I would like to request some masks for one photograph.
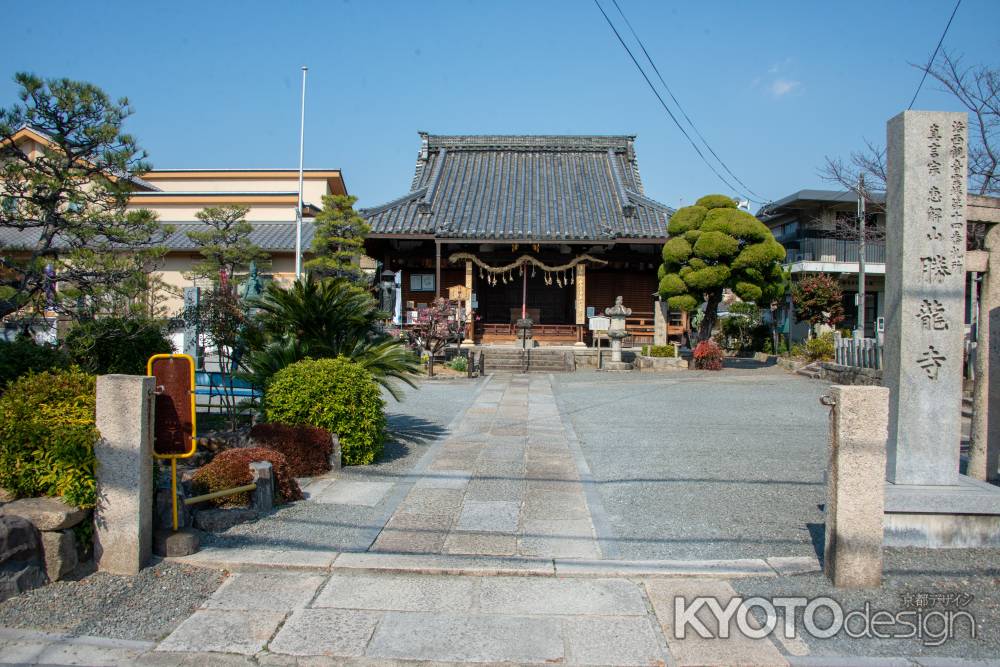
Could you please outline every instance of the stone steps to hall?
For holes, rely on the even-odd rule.
[[[574,371],[576,367],[573,351],[536,349],[527,350],[511,349],[485,349],[485,368],[487,372],[499,371],[512,372],[524,372],[526,365],[529,372],[565,372]]]

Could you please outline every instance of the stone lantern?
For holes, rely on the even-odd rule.
[[[623,305],[621,296],[617,296],[613,307],[605,308],[605,315],[611,318],[607,334],[611,342],[611,348],[612,358],[610,362],[606,362],[603,366],[605,370],[632,370],[634,364],[622,361],[622,341],[628,334],[625,328],[625,319],[632,314],[632,310]]]

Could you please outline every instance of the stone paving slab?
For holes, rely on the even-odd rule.
[[[435,489],[441,489],[464,490],[468,484],[471,478],[471,474],[467,472],[442,470],[434,473],[426,473],[417,480],[412,490]]]
[[[291,615],[268,646],[268,650],[274,653],[302,656],[353,657],[362,656],[383,614],[376,612],[335,609],[299,609]]]
[[[524,615],[582,615],[645,616],[647,611],[640,588],[633,582],[623,579],[547,579],[498,577],[491,579],[484,579],[481,584],[479,606],[481,613]]]
[[[519,551],[522,555],[541,556],[546,555],[559,558],[600,559],[601,553],[593,534],[593,527],[589,518],[581,520],[545,520],[527,519],[522,521],[522,531],[519,537]]]
[[[500,556],[512,556],[517,554],[517,536],[513,534],[508,534],[493,532],[468,532],[456,530],[449,533],[442,551],[447,554],[454,554]]]
[[[562,624],[567,653],[567,663],[575,665],[661,665],[666,663],[666,653],[660,644],[660,640],[649,619],[645,617],[623,617],[606,616],[602,617],[582,618],[576,617],[563,619]]]
[[[565,655],[560,623],[557,619],[508,616],[428,615],[405,612],[388,612],[383,618],[369,646],[368,655],[374,657],[420,660],[486,662],[544,663],[561,660]]]
[[[505,501],[488,501],[466,500],[462,507],[456,528],[463,531],[513,533],[517,532],[520,507],[519,502]]]
[[[688,601],[697,596],[714,596],[724,608],[736,593],[726,581],[699,579],[653,579],[645,582],[646,591],[660,625],[674,663],[680,667],[688,665],[737,665],[784,666],[789,664],[769,638],[757,639],[748,637],[739,630],[734,617],[731,621],[728,638],[719,637],[718,623],[706,607],[702,607],[696,615],[713,636],[704,638],[687,626],[682,638],[674,634],[675,598],[682,595]]]
[[[428,554],[382,553],[365,552],[367,553],[341,553],[333,563],[333,571],[348,570],[361,570],[406,573],[445,574],[461,574],[485,576],[510,575],[555,576],[553,560],[545,558],[476,556],[464,556],[448,554]]]
[[[228,577],[209,599],[202,604],[202,609],[229,610],[253,610],[286,611],[303,608],[310,603],[325,578],[317,575],[302,575],[268,572],[257,573],[235,573]]]
[[[339,479],[324,488],[312,498],[312,502],[323,504],[357,505],[371,507],[377,506],[393,486],[392,482],[371,482]]]
[[[440,553],[454,518],[450,515],[435,515],[396,513],[388,522],[372,546],[371,551],[402,553]]]
[[[333,575],[313,603],[311,607],[396,611],[461,613],[471,611],[479,581],[472,577],[429,575],[375,575],[351,574],[347,575]]]
[[[260,610],[198,610],[177,628],[157,647],[157,651],[206,652],[233,653],[252,656],[262,650],[285,618],[286,613]]]
[[[408,494],[399,508],[399,512],[416,514],[449,515],[457,514],[461,507],[465,491],[459,489],[423,488],[415,488]]]

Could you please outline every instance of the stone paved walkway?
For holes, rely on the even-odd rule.
[[[485,386],[457,426],[430,454],[434,457],[423,470],[372,546],[372,551],[584,558],[602,557],[580,479],[577,453],[573,451],[547,375],[495,378]]]

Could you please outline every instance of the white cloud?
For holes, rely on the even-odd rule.
[[[795,90],[800,87],[801,83],[800,81],[780,78],[773,81],[770,85],[770,92],[776,97],[781,97]]]

